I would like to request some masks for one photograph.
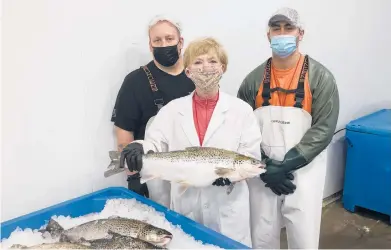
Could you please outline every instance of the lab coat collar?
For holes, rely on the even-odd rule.
[[[182,128],[189,140],[192,146],[201,146],[199,142],[198,135],[195,127],[193,115],[193,101],[192,99],[195,93],[195,90],[189,95],[183,98],[186,99],[183,106],[179,112],[182,116],[181,122]],[[207,129],[203,144],[203,146],[207,146],[208,141],[212,136],[217,129],[224,123],[226,111],[230,110],[229,109],[229,100],[228,94],[222,93],[224,92],[219,91],[219,98],[218,100]]]

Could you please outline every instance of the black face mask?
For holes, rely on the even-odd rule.
[[[177,62],[179,58],[179,54],[177,49],[177,45],[172,45],[174,46],[160,47],[153,47],[153,52],[155,60],[160,64],[166,67],[168,67],[172,66]]]

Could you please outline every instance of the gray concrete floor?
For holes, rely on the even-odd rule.
[[[344,209],[340,200],[337,201],[326,206],[323,209],[319,248],[324,249],[391,249],[391,232],[390,217],[360,208],[357,208],[355,213],[352,213]],[[285,229],[282,230],[281,248],[287,248],[286,236]]]

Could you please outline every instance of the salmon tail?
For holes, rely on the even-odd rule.
[[[42,233],[48,232],[52,237],[58,237],[64,230],[64,229],[58,222],[51,218],[49,221],[49,222],[45,229],[42,229],[38,231]]]
[[[109,165],[104,173],[104,177],[106,178],[124,171],[126,169],[120,167],[120,161],[121,153],[118,151],[109,151],[109,156],[111,160],[110,164]]]

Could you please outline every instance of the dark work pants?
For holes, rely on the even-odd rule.
[[[133,175],[129,175],[127,179],[128,183],[128,189],[143,196],[147,198],[149,198],[149,192],[146,183],[142,184],[141,184],[140,180],[140,176],[138,172],[137,174]]]

